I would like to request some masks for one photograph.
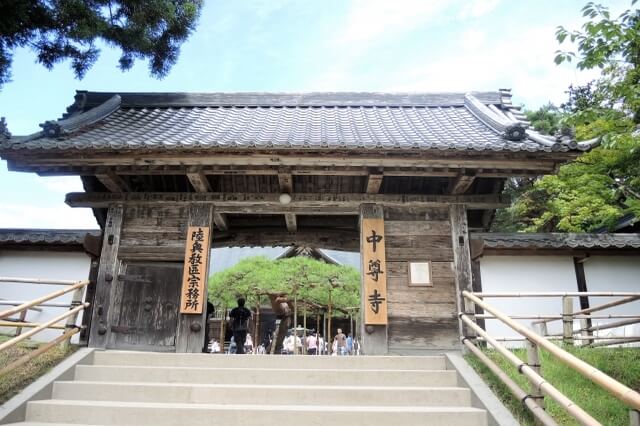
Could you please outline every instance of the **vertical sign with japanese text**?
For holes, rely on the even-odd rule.
[[[210,250],[209,227],[201,226],[189,226],[187,232],[181,299],[180,314],[201,314],[203,311],[203,304],[207,305],[204,297],[205,287],[207,284],[207,265]]]
[[[387,293],[385,244],[384,227],[384,220],[380,218],[362,218],[361,228],[364,287],[364,322],[368,325],[387,325]]]

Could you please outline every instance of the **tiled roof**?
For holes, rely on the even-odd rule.
[[[0,143],[0,150],[33,149],[78,150],[161,149],[305,149],[369,149],[378,150],[411,149],[494,151],[555,151],[588,150],[593,143],[582,143],[541,135],[527,128],[528,124],[518,109],[512,106],[509,91],[466,94],[455,93],[433,94],[331,93],[289,94],[247,93],[180,94],[78,92],[75,102],[61,120],[43,123],[43,131],[26,137],[14,137]]]
[[[605,249],[609,248],[618,249],[640,249],[640,234],[588,234],[556,233],[511,233],[507,234],[497,233],[477,233],[471,235],[472,240],[481,241],[484,248],[525,249]]]
[[[7,229],[0,229],[0,245],[14,245],[18,244],[31,245],[82,245],[85,235],[89,234],[98,238],[101,234],[99,230],[72,230],[66,229],[62,230],[52,229],[17,229],[9,228]]]

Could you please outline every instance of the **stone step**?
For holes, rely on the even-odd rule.
[[[269,405],[330,405],[341,406],[348,405],[367,406],[374,405],[397,406],[471,406],[471,395],[469,389],[453,387],[394,387],[326,386],[247,385],[237,384],[218,385],[153,383],[58,381],[53,385],[53,399],[74,400],[173,403],[197,403],[236,404],[246,402]]]
[[[311,386],[320,384],[328,386],[354,385],[361,386],[415,386],[438,387],[457,387],[456,371],[449,370],[382,370],[306,369],[294,370],[290,369],[226,368],[174,367],[122,366],[88,365],[76,365],[75,370],[75,380],[86,381],[117,382],[154,382],[200,384],[225,384],[274,385],[306,385]]]
[[[331,368],[387,370],[395,369],[410,370],[446,370],[445,360],[444,356],[407,356],[402,358],[381,356],[343,356],[339,357],[327,356],[281,356],[255,355],[193,354],[159,353],[150,353],[127,351],[96,351],[94,355],[94,364],[101,365],[158,366],[191,367],[265,368]]]
[[[329,424],[355,424],[371,426],[386,426],[394,424],[421,425],[438,424],[452,426],[487,426],[487,416],[484,410],[466,407],[399,407],[377,406],[315,406],[297,405],[279,406],[245,405],[184,404],[51,400],[30,401],[27,408],[27,421],[36,422],[61,422],[75,424],[106,425],[130,425],[179,426],[201,424],[234,425],[286,426],[286,425],[325,426]]]

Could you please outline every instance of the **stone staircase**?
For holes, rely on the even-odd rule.
[[[160,426],[207,425],[299,425],[310,426],[336,424],[367,425],[446,425],[483,426],[488,424],[487,411],[471,407],[471,391],[459,385],[456,370],[447,370],[444,356],[422,357],[345,357],[221,355],[98,351],[93,354],[93,363],[75,366],[74,381],[54,381],[52,398],[28,402],[25,421],[15,425],[156,425]]]

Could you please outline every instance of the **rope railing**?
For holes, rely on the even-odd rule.
[[[566,351],[550,340],[562,340],[572,344],[575,333],[590,333],[575,337],[591,347],[634,342],[640,341],[640,336],[595,336],[591,332],[640,323],[640,315],[608,315],[590,316],[590,312],[596,312],[640,299],[640,293],[618,292],[552,292],[510,293],[511,297],[561,297],[563,301],[563,315],[507,315],[486,302],[483,297],[508,297],[509,293],[476,293],[463,291],[462,295],[469,304],[480,308],[486,313],[462,312],[459,316],[467,331],[467,336],[462,337],[463,344],[484,364],[493,372],[498,366],[485,356],[479,356],[478,352],[483,353],[472,341],[485,341],[519,370],[517,371],[526,376],[531,384],[533,395],[535,388],[554,400],[570,414],[582,424],[595,425],[600,423],[554,388],[533,368],[533,364],[539,364],[537,357],[538,348],[544,349],[554,358],[593,382],[631,408],[631,413],[637,413],[640,408],[640,394]],[[517,337],[498,337],[492,336],[475,322],[479,318],[499,321],[518,333]],[[578,311],[572,312],[573,296],[618,297],[622,299]],[[499,342],[525,342],[535,349],[535,360],[522,361],[509,349]],[[495,374],[507,387],[516,398],[520,399],[538,420],[544,424],[549,424],[539,417],[540,407],[526,402],[530,395],[523,399],[522,390],[514,388],[513,383],[506,382],[504,374]],[[547,336],[545,323],[562,319],[563,325],[563,333]],[[537,333],[519,323],[514,319],[538,319],[531,324],[537,324],[545,331],[544,336]],[[587,326],[586,321],[599,317],[608,319],[623,318],[627,319],[605,325]],[[576,318],[582,320],[582,326],[578,330],[573,330],[573,322]],[[531,358],[531,350],[527,354]]]
[[[22,328],[30,328],[29,331],[17,333],[14,337],[0,344],[0,352],[7,350],[36,334],[48,329],[63,330],[63,334],[0,369],[0,376],[7,373],[46,352],[60,343],[68,345],[71,338],[83,328],[76,324],[79,313],[87,308],[90,304],[82,301],[85,287],[90,283],[88,280],[78,281],[34,279],[7,277],[0,277],[0,283],[63,285],[67,287],[29,301],[3,301],[5,305],[15,306],[0,312],[0,327],[14,327],[22,332]],[[39,306],[44,307],[69,308],[69,310],[62,313],[49,320],[39,323],[25,321],[26,312]],[[47,303],[48,301],[62,296],[73,291],[71,303]],[[16,314],[20,314],[20,319],[16,320],[8,318]],[[59,323],[66,319],[64,325]]]

